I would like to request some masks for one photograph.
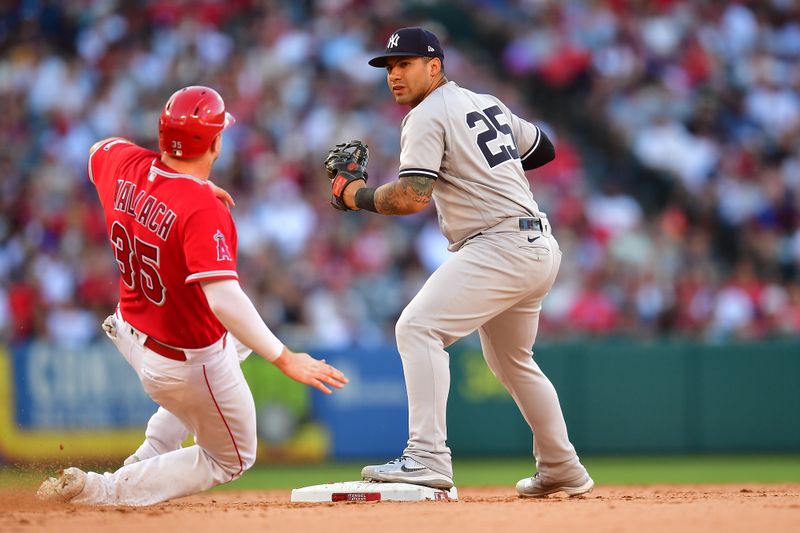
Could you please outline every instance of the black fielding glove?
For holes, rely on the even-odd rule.
[[[329,153],[324,163],[328,177],[331,181],[332,194],[330,202],[333,207],[339,210],[346,211],[351,210],[344,204],[343,194],[347,186],[352,182],[358,180],[368,181],[368,174],[366,170],[369,156],[368,146],[359,140],[353,140],[347,143],[337,144]]]

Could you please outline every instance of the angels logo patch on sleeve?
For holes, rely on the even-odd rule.
[[[217,230],[213,238],[215,239],[216,243],[217,257],[217,261],[232,261],[233,259],[224,235],[220,230]]]

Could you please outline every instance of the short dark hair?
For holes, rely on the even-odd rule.
[[[441,72],[444,76],[445,74],[445,69],[444,62],[443,58],[437,57],[433,57],[423,56],[422,59],[427,63],[434,59],[438,59],[440,60],[441,68]]]

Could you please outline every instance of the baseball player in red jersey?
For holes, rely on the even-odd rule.
[[[110,243],[120,271],[120,302],[116,312],[103,323],[104,330],[136,372],[147,394],[161,406],[155,417],[175,417],[195,438],[196,445],[168,450],[129,462],[114,473],[101,474],[70,468],[44,482],[37,492],[42,499],[99,505],[148,505],[198,492],[238,478],[256,459],[256,420],[254,402],[239,365],[237,346],[230,334],[282,370],[289,377],[330,394],[329,387],[340,388],[348,381],[339,370],[307,354],[292,352],[273,335],[239,285],[236,267],[236,228],[228,210],[218,196],[226,195],[208,182],[210,171],[221,150],[222,132],[234,122],[218,92],[206,87],[196,86],[180,89],[167,101],[159,122],[160,155],[119,137],[97,142],[90,151],[88,172],[104,210]]]

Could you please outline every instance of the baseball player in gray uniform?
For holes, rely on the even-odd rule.
[[[372,67],[386,68],[388,85],[397,103],[412,107],[402,122],[399,180],[374,188],[367,187],[365,169],[352,163],[328,170],[332,185],[334,207],[350,210],[364,209],[388,216],[417,213],[434,200],[442,232],[454,254],[435,271],[402,313],[396,326],[396,338],[403,365],[409,404],[409,440],[402,456],[385,464],[364,467],[361,474],[365,480],[414,483],[439,488],[453,487],[451,452],[446,443],[446,405],[450,383],[448,346],[477,329],[488,366],[511,394],[533,432],[537,473],[516,483],[519,495],[538,497],[561,491],[574,496],[590,492],[594,485],[570,441],[556,391],[532,357],[542,302],[554,283],[562,256],[546,217],[534,199],[524,172],[541,166],[556,157],[552,143],[538,127],[516,116],[495,96],[472,93],[446,78],[443,65],[444,54],[436,35],[420,28],[401,28],[390,36],[384,53],[368,62]]]

